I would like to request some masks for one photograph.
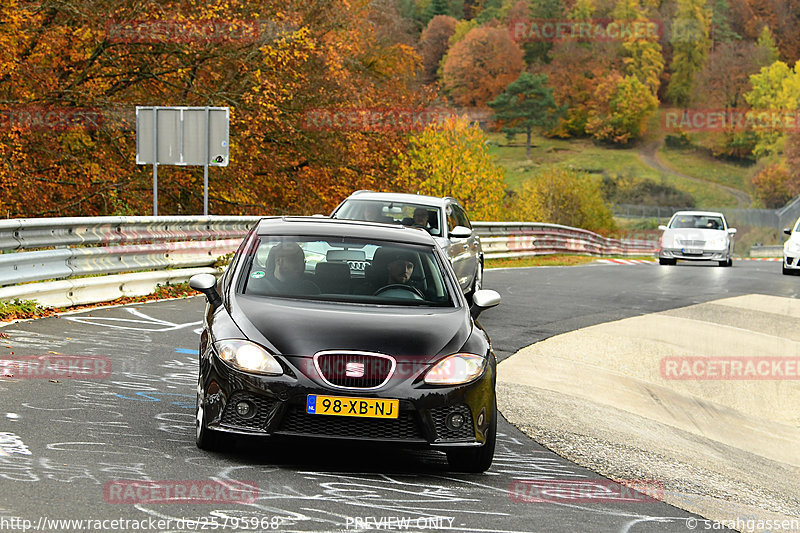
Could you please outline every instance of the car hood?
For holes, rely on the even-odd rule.
[[[255,341],[280,354],[292,356],[310,356],[322,350],[350,350],[376,352],[397,356],[406,356],[418,362],[430,362],[443,354],[456,353],[466,342],[472,330],[472,322],[468,310],[463,308],[429,308],[365,306],[235,295],[231,300],[229,309],[233,319],[248,339]]]

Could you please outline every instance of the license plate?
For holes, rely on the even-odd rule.
[[[686,249],[685,252],[686,254],[697,255],[701,255],[703,254],[703,250],[701,249]]]
[[[399,400],[393,399],[373,399],[315,395],[308,395],[306,412],[310,414],[375,418],[398,418]]]

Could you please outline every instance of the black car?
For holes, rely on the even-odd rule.
[[[311,217],[274,217],[261,220],[248,234],[219,282],[210,273],[193,276],[190,286],[206,294],[208,302],[201,339],[197,407],[197,445],[203,449],[220,449],[226,440],[241,435],[279,436],[380,441],[408,447],[430,447],[445,451],[452,469],[481,473],[491,465],[495,444],[497,417],[495,393],[496,361],[488,336],[475,320],[481,311],[499,304],[500,296],[495,291],[478,291],[469,307],[446,255],[427,232],[402,226]]]

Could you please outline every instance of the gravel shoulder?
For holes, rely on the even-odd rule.
[[[499,407],[507,419],[537,441],[566,458],[616,480],[654,480],[664,488],[663,501],[715,521],[800,519],[800,411],[800,380],[741,380],[664,379],[663,358],[698,357],[800,357],[800,336],[796,327],[800,312],[799,300],[763,295],[747,295],[601,324],[546,339],[523,349],[500,364],[498,372]],[[759,527],[742,527],[746,531],[760,531]]]

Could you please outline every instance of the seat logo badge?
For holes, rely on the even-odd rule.
[[[346,377],[363,377],[365,373],[365,364],[356,362],[347,362],[346,365]]]

